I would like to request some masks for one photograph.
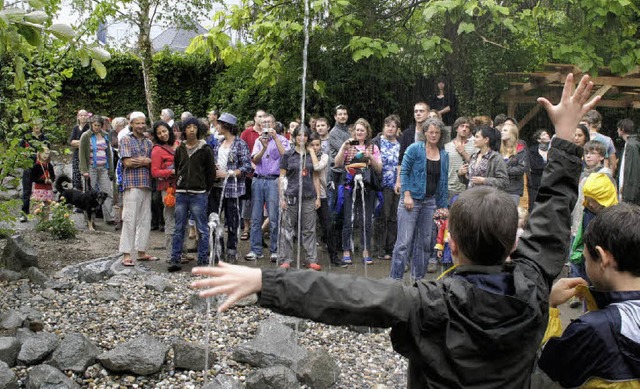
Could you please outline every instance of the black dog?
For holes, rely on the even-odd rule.
[[[107,193],[94,190],[83,192],[72,187],[72,182],[70,178],[64,175],[60,175],[55,182],[55,186],[60,198],[64,198],[66,203],[82,210],[84,214],[85,221],[90,231],[95,231],[95,214],[96,210],[101,208],[108,196]]]

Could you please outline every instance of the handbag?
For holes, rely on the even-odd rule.
[[[175,194],[175,188],[171,187],[168,187],[166,191],[167,193],[164,198],[163,201],[164,205],[170,208],[175,206],[176,201]]]

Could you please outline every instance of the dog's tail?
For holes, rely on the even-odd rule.
[[[64,191],[73,188],[72,181],[68,176],[67,176],[63,174],[60,175],[59,175],[55,182],[55,186],[56,192],[60,193],[60,194],[64,192]]]

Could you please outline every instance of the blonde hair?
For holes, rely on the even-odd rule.
[[[507,140],[502,140],[500,150],[501,155],[505,157],[509,157],[516,154],[516,146],[518,142],[519,136],[519,131],[517,126],[513,124],[509,123],[505,123],[502,128],[503,130],[506,129],[510,132],[511,137]]]

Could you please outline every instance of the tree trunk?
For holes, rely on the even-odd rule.
[[[150,123],[153,123],[155,118],[155,98],[157,94],[156,82],[157,81],[152,67],[153,63],[152,48],[150,36],[150,31],[151,25],[149,16],[150,8],[150,2],[147,0],[143,0],[139,2],[140,7],[139,24],[140,32],[137,44],[141,60],[145,95],[147,106],[148,116]]]

